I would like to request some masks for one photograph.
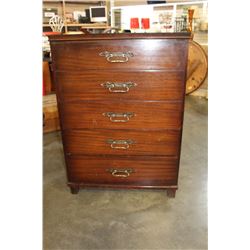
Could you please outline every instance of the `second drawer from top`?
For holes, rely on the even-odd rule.
[[[56,79],[57,85],[60,100],[65,102],[75,100],[112,100],[116,99],[133,100],[153,100],[157,101],[168,100],[182,100],[185,90],[185,79],[184,72],[180,71],[166,72],[156,71],[158,72],[146,72],[148,71],[140,72],[124,72],[100,71],[88,70],[90,71],[76,72],[57,72]]]

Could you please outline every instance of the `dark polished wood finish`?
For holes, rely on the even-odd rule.
[[[64,104],[61,109],[64,114],[63,123],[63,129],[85,129],[98,128],[121,129],[141,129],[145,128],[150,130],[155,129],[180,129],[182,125],[182,102],[125,102],[127,101],[119,102],[109,101],[103,102],[98,101],[94,102],[77,102]],[[111,119],[107,115],[108,112],[112,112],[115,114],[133,113],[131,117],[115,117]]]
[[[56,90],[64,150],[67,169],[68,184],[73,194],[77,193],[81,187],[119,188],[137,188],[166,189],[168,197],[174,197],[178,186],[178,178],[183,118],[187,57],[189,33],[178,33],[164,34],[124,34],[72,35],[50,36],[53,72],[56,83]],[[106,54],[99,54],[106,51]]]
[[[180,130],[154,131],[136,131],[120,130],[116,129],[112,130],[106,129],[99,129],[97,130],[65,130],[63,134],[64,146],[67,153],[72,155],[77,154],[94,154],[99,155],[103,154],[110,155],[153,155],[164,155],[173,156],[179,153]],[[115,148],[111,148],[111,144],[107,141],[111,139],[114,140],[130,140],[134,141],[132,142],[127,149]],[[119,147],[123,145],[120,143],[116,145]]]
[[[54,70],[79,72],[79,71],[92,69],[105,70],[110,70],[110,62],[108,62],[104,56],[100,56],[100,53],[105,51],[112,52],[132,52],[134,56],[130,58],[127,63],[112,63],[112,69],[123,70],[127,69],[128,70],[151,70],[158,69],[163,70],[168,69],[170,70],[175,69],[182,70],[186,62],[182,60],[183,55],[182,53],[186,46],[182,40],[169,40],[167,45],[165,39],[153,40],[138,39],[136,40],[115,40],[111,42],[106,40],[96,41],[82,41],[81,43],[73,42],[68,42],[67,46],[63,43],[57,43],[57,48],[54,53],[54,57],[57,58],[58,63],[54,66]],[[162,51],[169,51],[166,53],[162,57]],[[177,46],[179,49],[175,49]]]
[[[56,76],[61,95],[62,101],[66,102],[74,100],[121,100],[119,99],[149,101],[182,100],[185,81],[184,80],[185,76],[184,71],[168,71],[170,72],[162,71],[122,71],[118,72],[114,71],[105,71],[87,70],[79,73],[71,72],[57,72]],[[128,92],[111,92],[106,88],[100,85],[107,82],[133,82],[137,86],[129,88]]]
[[[128,157],[130,158],[122,157],[99,157],[98,159],[94,156],[82,156],[78,157],[76,156],[70,157],[69,155],[68,160],[71,166],[70,177],[71,180],[77,183],[92,183],[107,184],[142,185],[146,186],[161,185],[174,185],[177,180],[177,171],[178,159],[175,157],[163,157],[153,158],[148,156],[142,157]],[[114,169],[118,171],[121,169],[132,169],[132,171],[127,177],[126,174],[123,178],[117,177],[110,172],[109,169]]]
[[[128,33],[114,34],[100,34],[96,35],[88,34],[83,35],[79,34],[75,35],[50,35],[49,37],[50,41],[53,41],[54,43],[62,41],[62,42],[69,41],[83,41],[104,40],[111,40],[111,41],[115,40],[119,40],[144,39],[148,40],[161,39],[188,39],[188,41],[191,37],[191,33],[187,32],[176,32],[174,33]]]
[[[180,130],[164,131],[129,131],[117,129],[113,130],[106,129],[99,129],[97,130],[70,130],[64,131],[64,135],[65,141],[64,145],[65,149],[68,154],[94,154],[101,155],[99,154],[116,155],[122,155],[126,154],[131,155],[171,155],[169,156],[177,155],[179,152]],[[111,143],[107,142],[112,139],[113,140],[131,140],[132,142],[127,149],[121,148],[123,145],[122,143],[118,143],[111,148]]]

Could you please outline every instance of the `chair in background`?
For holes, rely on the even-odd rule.
[[[60,32],[61,34],[62,30],[62,29],[64,25],[64,19],[61,17],[57,15],[55,15],[49,20],[49,24],[53,32]]]

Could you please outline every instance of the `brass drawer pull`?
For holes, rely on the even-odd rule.
[[[117,140],[109,139],[108,138],[107,143],[111,145],[109,146],[113,149],[128,149],[130,145],[130,144],[134,144],[136,142],[130,139],[126,140]]]
[[[110,168],[112,169],[107,169],[105,170],[113,175],[111,176],[117,177],[121,177],[125,178],[130,176],[130,174],[134,172],[133,169],[129,168],[130,169],[114,169]]]
[[[131,117],[135,116],[136,115],[132,112],[119,113],[111,112],[105,112],[107,113],[103,113],[103,116],[109,117],[110,121],[113,122],[128,122]],[[116,119],[116,118],[120,118],[121,119]]]
[[[113,63],[124,63],[128,61],[129,59],[129,57],[133,57],[134,55],[133,53],[129,51],[130,52],[111,52],[105,51],[98,54],[101,56],[102,56],[106,57],[107,61]]]
[[[137,86],[137,84],[132,82],[117,83],[113,82],[105,82],[107,83],[103,83],[100,85],[108,89],[109,89],[110,92],[117,93],[125,93],[129,91],[131,87],[133,87]]]

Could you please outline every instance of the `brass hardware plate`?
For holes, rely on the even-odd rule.
[[[113,149],[127,149],[131,146],[130,145],[135,143],[135,141],[130,139],[124,140],[117,140],[109,139],[108,138],[107,143],[111,145],[109,146]]]
[[[105,51],[98,54],[101,56],[102,56],[106,57],[107,61],[113,63],[123,63],[128,62],[129,58],[129,57],[133,57],[134,55],[133,53],[129,51],[127,52],[111,52]]]
[[[106,112],[102,114],[104,115],[103,116],[109,117],[110,121],[113,122],[127,122],[134,116],[136,115],[132,112],[119,113],[111,112]],[[119,119],[116,119],[117,118]]]
[[[130,88],[133,87],[137,86],[137,84],[132,82],[105,82],[107,83],[103,83],[100,85],[108,89],[109,89],[110,92],[117,93],[124,93],[129,92]]]
[[[105,170],[113,175],[111,176],[117,177],[121,177],[125,178],[130,176],[130,174],[134,172],[134,170],[130,168],[126,169],[117,169],[109,168],[111,169],[107,169]]]

